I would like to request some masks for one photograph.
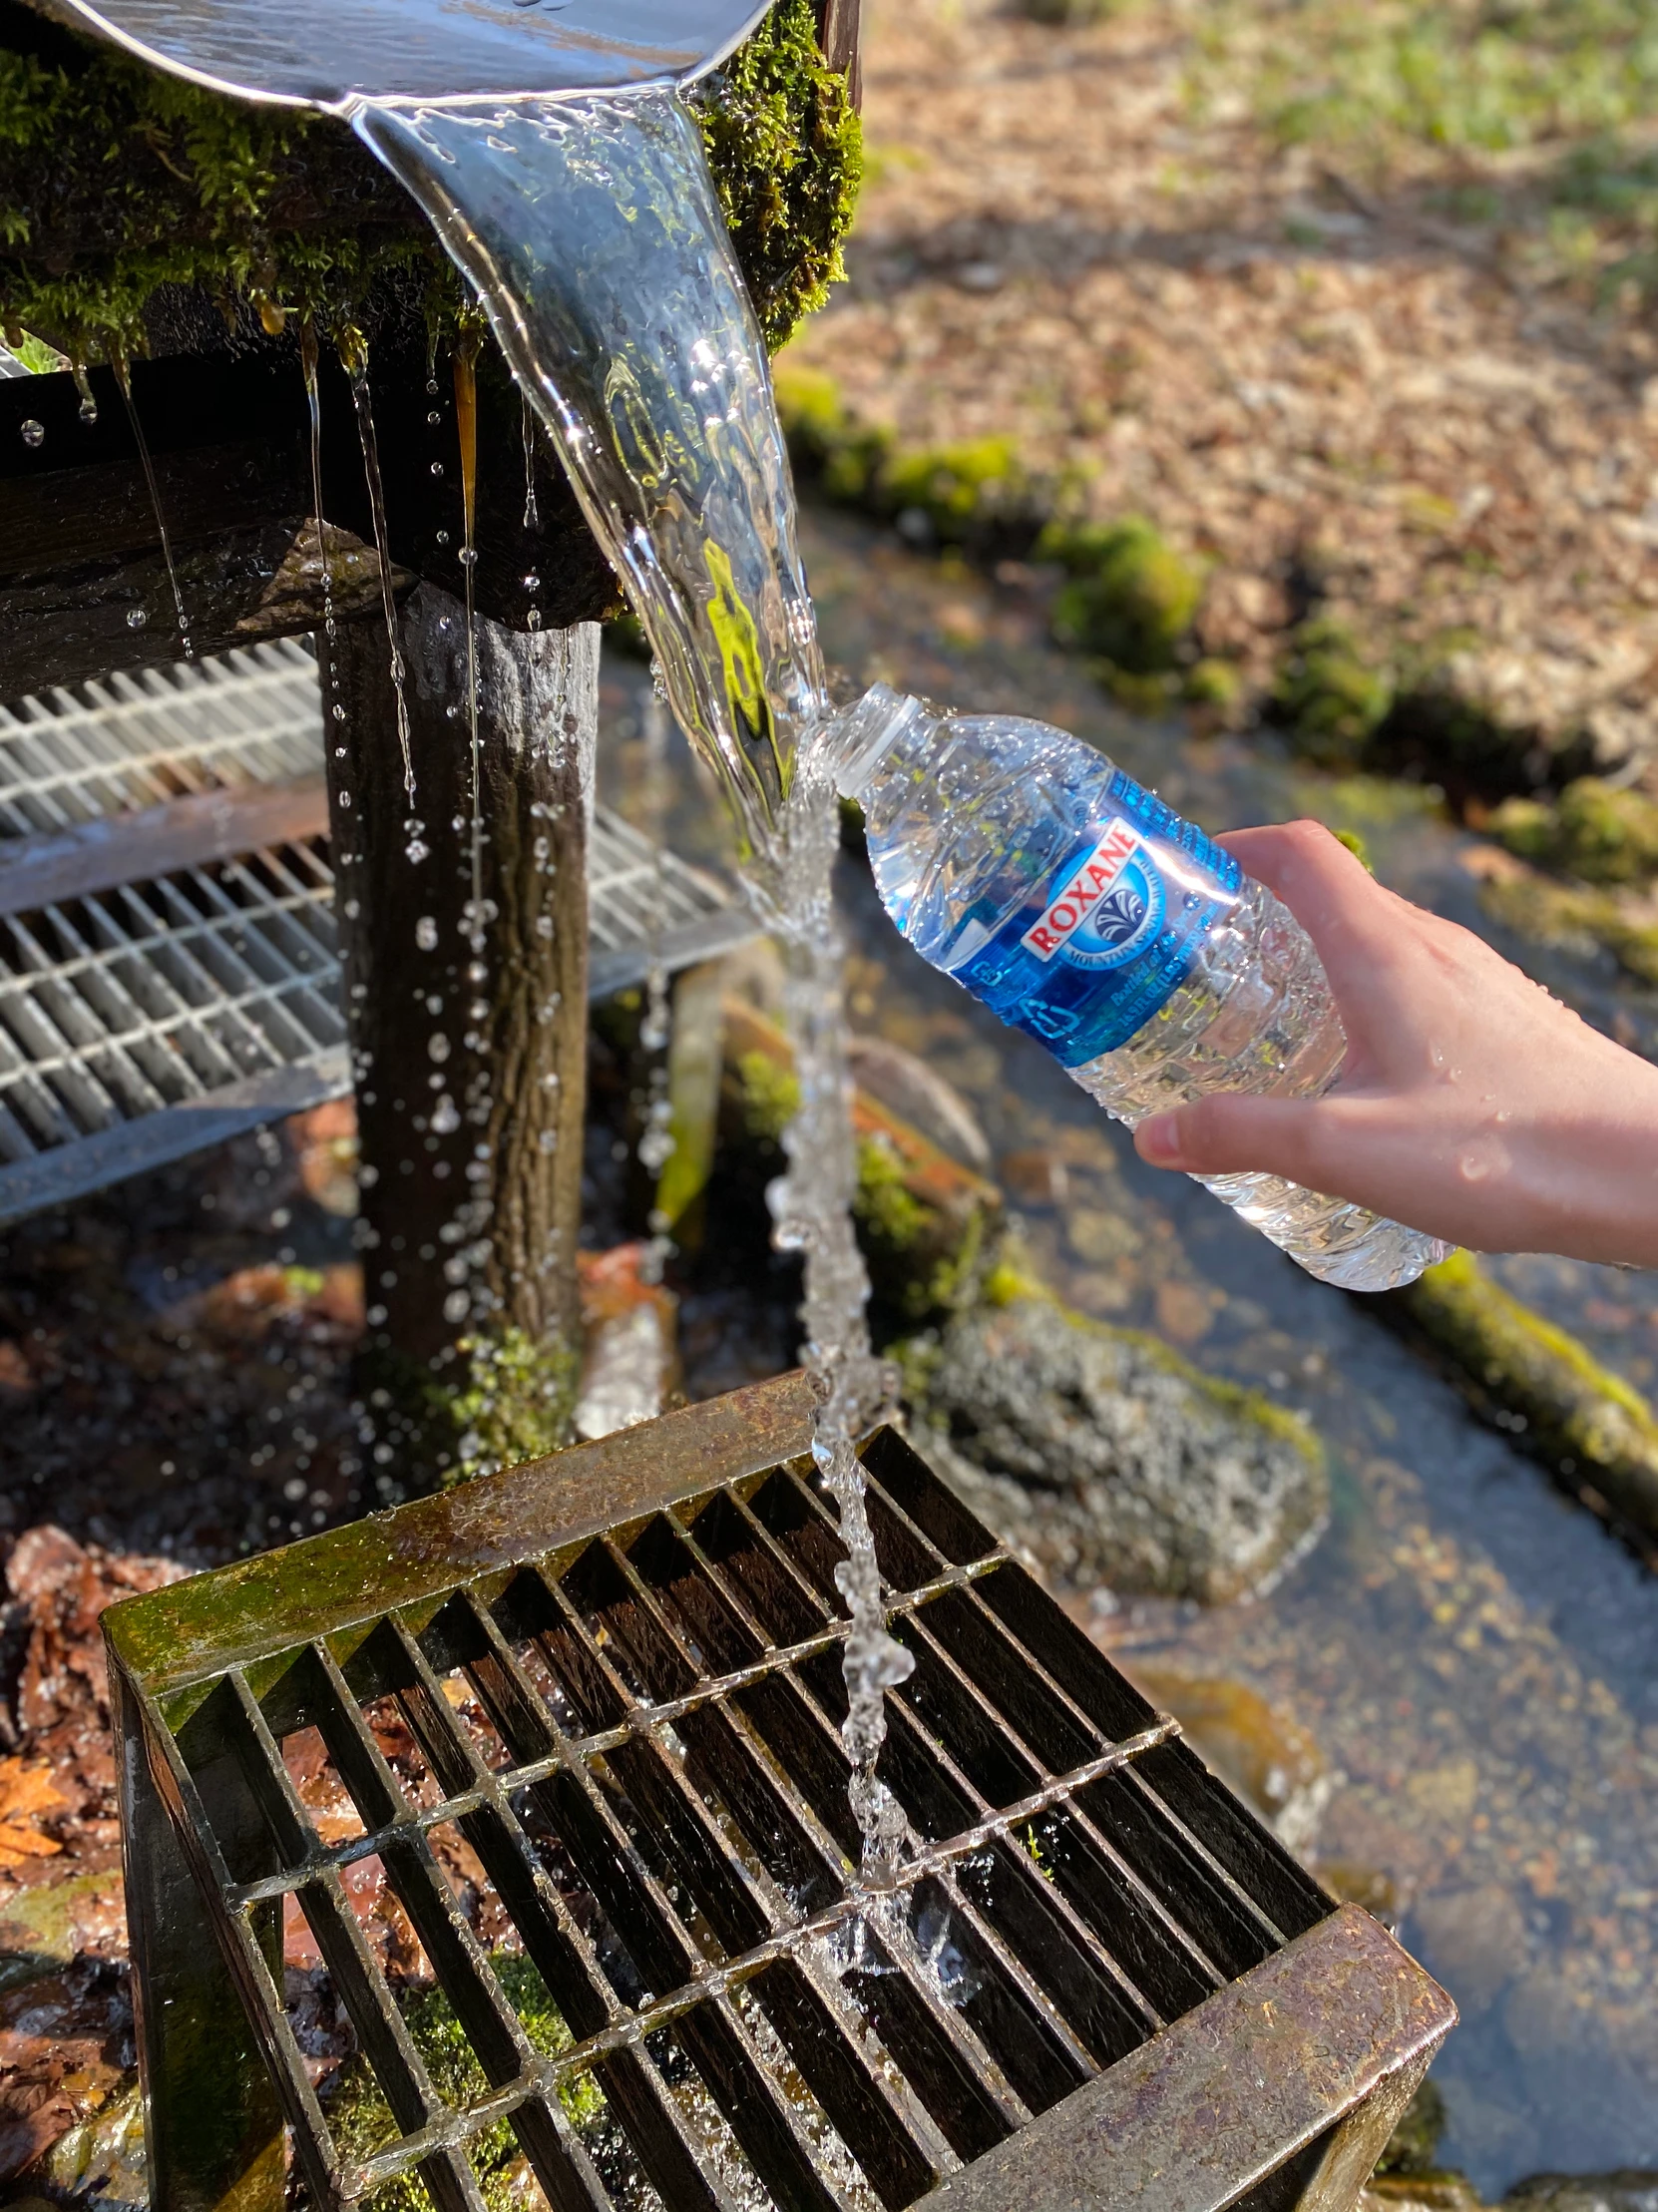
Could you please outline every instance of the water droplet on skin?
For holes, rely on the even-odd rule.
[[[146,627],[148,620],[147,612],[140,607],[129,610],[126,618],[127,626],[133,630],[140,630]]]
[[[36,450],[44,444],[46,434],[44,426],[37,420],[30,418],[21,425],[21,436],[25,446]]]

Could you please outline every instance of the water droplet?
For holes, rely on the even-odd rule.
[[[441,424],[442,418],[441,413],[434,409],[428,413],[427,421],[430,426],[437,426]]]
[[[126,619],[128,627],[133,630],[140,630],[147,626],[148,618],[147,612],[142,608],[134,608],[129,610]]]
[[[418,865],[429,856],[430,848],[421,838],[411,838],[406,847],[406,859],[413,865]]]
[[[21,434],[24,444],[31,449],[37,449],[44,443],[46,434],[44,426],[37,420],[30,418],[21,425]]]
[[[337,723],[343,723],[347,718],[346,711],[343,705],[337,702],[331,708],[331,718]]]
[[[543,619],[540,609],[533,608],[528,611],[527,622],[528,629],[533,632],[541,631]]]
[[[98,400],[89,393],[82,401],[79,410],[79,420],[88,427],[95,426],[99,418]]]
[[[434,1034],[429,1038],[428,1049],[429,1056],[434,1063],[443,1063],[450,1057],[452,1049],[450,1042],[445,1034],[439,1032]]]
[[[428,395],[436,397],[441,389],[438,380],[434,377],[428,380],[426,387]]]
[[[542,587],[542,580],[537,573],[529,573],[523,579],[523,586],[526,591],[533,594],[539,592]]]
[[[446,1092],[440,1099],[438,1105],[431,1117],[430,1124],[432,1131],[440,1135],[454,1132],[461,1124],[461,1118],[452,1098]]]
[[[417,920],[415,935],[418,948],[427,952],[435,951],[439,942],[436,921],[430,917],[422,917]]]
[[[462,549],[458,557],[462,566],[470,569],[476,566],[479,558],[475,549],[469,546]]]
[[[442,479],[445,474],[444,464],[434,461],[430,466],[430,474],[437,479]]]
[[[349,810],[353,804],[352,796],[349,791],[341,790],[339,794],[339,803],[342,809]]]
[[[450,533],[446,530],[439,530],[436,534],[436,543],[440,546],[447,546],[450,542]]]
[[[453,722],[459,719],[461,710],[459,704],[451,701],[445,708],[445,718]]]

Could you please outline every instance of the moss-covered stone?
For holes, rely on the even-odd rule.
[[[1644,984],[1658,985],[1658,921],[1643,906],[1633,908],[1613,890],[1560,882],[1541,875],[1521,875],[1510,878],[1494,878],[1481,885],[1479,896],[1482,909],[1493,920],[1534,942],[1590,949],[1596,944],[1611,952],[1626,973]]]
[[[1568,785],[1555,803],[1515,796],[1498,805],[1487,825],[1489,833],[1513,853],[1544,868],[1596,885],[1621,885],[1644,881],[1658,873],[1658,802],[1639,790],[1620,788],[1594,777],[1580,777]]]
[[[1148,520],[1132,516],[1108,525],[1052,523],[1042,533],[1036,548],[1038,558],[1060,562],[1070,579],[1055,598],[1052,620],[1058,641],[1099,657],[1133,675],[1149,675],[1171,668],[1204,595],[1202,572],[1173,549]]]
[[[1341,770],[1357,768],[1393,704],[1393,690],[1389,675],[1369,662],[1350,632],[1333,622],[1318,620],[1301,625],[1277,673],[1272,698],[1273,715],[1288,729],[1298,751],[1319,766]]]
[[[416,271],[428,285],[433,320],[452,327],[463,306],[460,285],[417,211],[346,129],[328,117],[231,101],[152,69],[104,43],[80,38],[0,0],[0,325],[43,332],[87,358],[144,350],[143,306],[161,284],[201,286],[230,306],[247,301],[276,327],[284,309],[313,314],[327,328],[351,322],[377,279],[395,267]],[[861,133],[842,78],[823,64],[810,0],[784,0],[695,99],[719,192],[769,343],[779,344],[837,274],[861,175]]]
[[[919,1445],[988,1525],[1036,1559],[1056,1582],[1224,1602],[1267,1584],[1318,1536],[1328,1513],[1328,1481],[1321,1442],[1304,1422],[1258,1393],[1201,1373],[1155,1337],[1107,1326],[1066,1308],[1009,1252],[987,1272],[979,1299],[938,1330],[905,1340],[896,1351]]]
[[[987,1251],[990,1230],[1001,1215],[1001,1195],[993,1185],[941,1149],[915,1127],[861,1089],[854,1094],[853,1124],[858,1147],[854,1213],[874,1292],[878,1323],[901,1328],[955,1309],[971,1296]],[[781,1139],[799,1097],[787,1038],[747,1006],[728,998],[725,1007],[722,1129],[728,1149],[747,1148],[753,1179],[767,1181],[782,1169]]]
[[[403,2021],[438,2094],[457,2107],[477,2102],[488,2094],[489,2084],[449,1998],[435,1988],[416,1994],[403,2009]],[[350,2162],[366,2160],[401,2135],[365,2057],[359,2052],[344,2062],[327,2105],[328,2125],[340,2154]],[[574,2039],[534,1964],[522,1955],[494,1953],[488,1962],[534,2049],[552,2059],[572,2047]],[[468,2145],[486,2212],[519,2212],[539,2194],[509,2122],[501,2121]],[[569,2076],[557,2092],[566,2117],[580,2134],[605,2120],[604,2098],[590,2074]],[[417,2173],[410,2171],[374,2192],[375,2212],[432,2212],[431,2200]]]
[[[1387,1294],[1387,1304],[1438,1350],[1476,1410],[1517,1438],[1587,1502],[1647,1536],[1658,1536],[1658,1417],[1640,1392],[1595,1360],[1582,1344],[1494,1283],[1470,1253],[1458,1252],[1404,1290]]]

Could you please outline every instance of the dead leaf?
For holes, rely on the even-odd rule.
[[[69,1808],[69,1801],[54,1781],[51,1767],[14,1756],[0,1761],[0,1868],[20,1866],[27,1858],[58,1855],[63,1847],[58,1841],[39,1832],[31,1823],[40,1815]]]

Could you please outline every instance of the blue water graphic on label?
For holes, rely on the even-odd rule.
[[[1067,1068],[1080,1065],[1123,1044],[1161,1008],[1189,973],[1207,933],[1233,906],[1242,875],[1238,864],[1205,835],[1119,771],[1112,771],[1099,811],[1060,866],[993,933],[971,919],[954,949],[949,972],[1004,1021],[1036,1037]]]

